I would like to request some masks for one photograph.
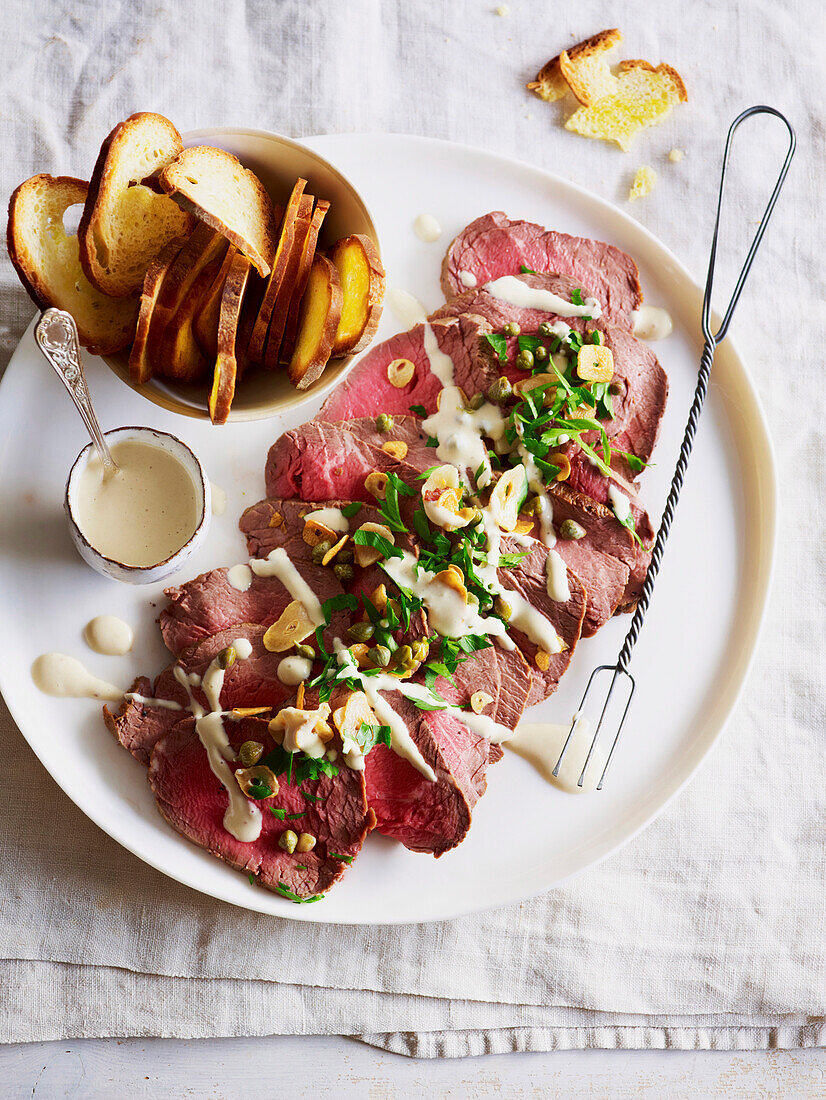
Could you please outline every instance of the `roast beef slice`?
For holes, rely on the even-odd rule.
[[[341,766],[338,775],[289,785],[286,775],[279,777],[279,790],[275,797],[255,802],[262,812],[262,830],[258,839],[249,843],[239,842],[224,828],[223,820],[227,805],[227,793],[210,768],[206,753],[196,731],[194,718],[179,722],[157,742],[152,751],[148,775],[161,814],[176,831],[235,868],[255,876],[258,884],[278,892],[279,884],[302,899],[325,892],[340,878],[358,853],[374,819],[367,805],[363,774]],[[237,749],[245,740],[260,741],[269,753],[275,746],[266,721],[248,719],[224,723],[231,745]],[[310,852],[289,854],[279,846],[279,838],[286,829],[313,834],[317,842]],[[272,806],[302,816],[281,820],[271,812]]]
[[[474,276],[478,286],[505,275],[519,275],[521,265],[538,272],[554,272],[571,277],[577,286],[590,288],[608,314],[630,327],[630,313],[639,307],[643,299],[637,265],[629,255],[614,246],[595,240],[567,235],[526,221],[511,221],[503,212],[492,212],[475,219],[455,238],[447,250],[442,269],[442,286],[446,299],[462,293],[467,287],[460,274],[466,272]]]

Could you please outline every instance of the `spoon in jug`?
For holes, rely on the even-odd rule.
[[[81,361],[79,339],[75,322],[70,313],[56,308],[48,308],[42,314],[35,327],[34,334],[37,345],[55,371],[71,397],[89,432],[103,467],[103,481],[109,480],[118,470],[100,427],[90,396]]]

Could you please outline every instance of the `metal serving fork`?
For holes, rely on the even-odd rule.
[[[651,598],[681,491],[708,385],[715,349],[726,337],[733,315],[788,171],[797,145],[794,130],[783,114],[770,106],[756,105],[742,112],[733,122],[728,132],[723,158],[716,215],[702,309],[702,327],[704,342],[697,383],[685,430],[683,441],[660,524],[647,573],[632,621],[615,665],[598,666],[591,674],[553,772],[557,777],[575,729],[598,694],[596,686],[603,674],[612,674],[603,705],[578,782],[581,787],[600,735],[607,712],[618,683],[623,682],[628,697],[619,696],[617,709],[621,713],[597,787],[601,790],[622,731],[636,686],[628,670],[633,648],[638,639]],[[720,220],[727,169],[734,134],[746,119],[757,114],[771,114],[783,122],[789,132],[789,145],[781,170],[739,275],[724,317],[716,333],[711,329],[711,304]]]

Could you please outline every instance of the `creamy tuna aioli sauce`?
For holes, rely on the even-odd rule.
[[[227,494],[225,490],[213,482],[210,482],[211,488],[211,498],[212,514],[219,517],[225,513],[227,504]]]
[[[477,286],[478,282],[477,278],[475,274],[465,270],[459,271],[459,278],[463,286],[467,288],[472,288]]]
[[[242,563],[231,567],[227,572],[227,580],[231,587],[241,592],[245,592],[250,588],[252,581],[252,570],[248,564]]]
[[[422,213],[414,220],[414,231],[417,237],[424,242],[428,243],[432,243],[438,240],[442,234],[442,228],[436,217],[428,213]]]
[[[403,328],[408,329],[426,320],[427,312],[422,304],[411,294],[401,289],[391,288],[386,291],[385,299],[387,304]]]
[[[491,296],[507,303],[521,308],[534,309],[559,315],[559,316],[599,318],[602,311],[600,303],[594,298],[583,299],[583,305],[577,305],[546,289],[531,287],[516,276],[503,276],[486,284],[484,288]]]
[[[181,549],[194,533],[199,523],[195,485],[187,471],[175,457],[161,448],[141,441],[127,439],[115,443],[111,448],[113,457],[119,468],[116,474],[104,480],[102,464],[93,450],[78,480],[72,511],[78,527],[89,543],[106,557],[129,566],[148,567],[164,561]]]
[[[331,507],[326,507],[308,513],[304,516],[305,521],[312,519],[341,534],[348,533],[350,528],[349,520],[342,512],[339,508]]]
[[[122,690],[109,683],[94,676],[76,658],[60,653],[48,653],[38,657],[32,665],[31,673],[35,684],[40,691],[51,696],[98,699],[113,702],[120,701],[123,697]]]
[[[621,523],[626,521],[631,513],[631,504],[629,498],[619,490],[617,486],[612,483],[608,485],[608,495],[613,510],[616,517]]]
[[[84,630],[84,638],[91,649],[102,655],[124,655],[131,650],[134,640],[134,633],[129,624],[116,616],[108,615],[101,615],[94,618],[87,624]]]
[[[592,730],[586,719],[578,718],[557,777],[553,773],[572,724],[533,723],[521,721],[512,737],[504,743],[506,748],[521,756],[534,766],[544,778],[553,784],[571,793],[587,793],[595,790],[606,762],[605,752],[596,744],[581,787],[577,784],[591,744]]]
[[[279,663],[277,669],[277,675],[279,680],[287,686],[296,686],[311,677],[313,663],[311,659],[294,655],[282,659]]]
[[[633,311],[631,315],[634,334],[641,339],[651,341],[663,339],[669,336],[673,330],[673,320],[668,311],[660,307],[642,305],[639,310]]]
[[[277,577],[294,599],[301,603],[314,626],[322,626],[325,621],[320,601],[292,563],[284,549],[280,547],[273,550],[266,559],[251,559],[249,565],[253,573],[260,577]]]

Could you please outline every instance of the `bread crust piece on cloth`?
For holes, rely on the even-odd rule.
[[[689,789],[631,846],[561,889],[519,906],[436,925],[395,928],[325,928],[275,921],[203,898],[142,865],[88,822],[44,772],[6,715],[0,721],[6,765],[0,776],[0,956],[4,962],[0,1039],[18,1041],[78,1035],[173,1035],[254,1034],[294,1029],[360,1034],[388,1048],[437,1055],[574,1046],[804,1046],[826,1042],[818,1017],[826,1017],[826,845],[826,761],[823,751],[823,425],[811,402],[810,333],[824,328],[823,262],[812,245],[825,235],[818,179],[799,154],[737,313],[734,331],[764,398],[778,454],[786,520],[769,617],[747,695],[720,744]],[[698,98],[640,136],[633,154],[565,132],[548,106],[520,87],[547,57],[605,24],[596,0],[581,0],[572,38],[552,5],[512,5],[509,17],[447,4],[434,22],[431,6],[412,0],[379,21],[372,4],[329,5],[321,22],[311,4],[287,3],[274,24],[268,5],[228,8],[199,26],[186,6],[113,3],[105,21],[36,1],[21,22],[10,4],[0,9],[0,53],[8,79],[1,179],[5,196],[35,171],[82,174],[113,124],[143,106],[162,111],[183,131],[202,125],[258,125],[284,133],[381,129],[437,135],[486,147],[562,173],[612,199],[627,192],[629,177],[643,160],[657,168],[660,185],[632,210],[696,272],[705,270],[724,126],[743,105],[767,98],[789,111],[802,149],[816,148],[822,89],[818,51],[799,51],[799,22],[822,26],[822,7],[809,0],[795,21],[769,0],[734,6],[666,1],[646,11],[647,25],[622,23],[627,54],[672,62],[695,90],[714,73],[713,106],[701,111]],[[0,273],[0,346],[9,354],[34,311],[8,264]],[[775,162],[764,148],[744,140],[749,178],[734,177],[746,216],[758,217]],[[765,302],[776,299],[778,281],[805,324],[783,326],[781,371],[775,325],[765,324]],[[169,62],[172,42],[187,42],[192,64]],[[679,166],[666,161],[674,146],[687,149]],[[33,796],[43,811],[32,821]]]

